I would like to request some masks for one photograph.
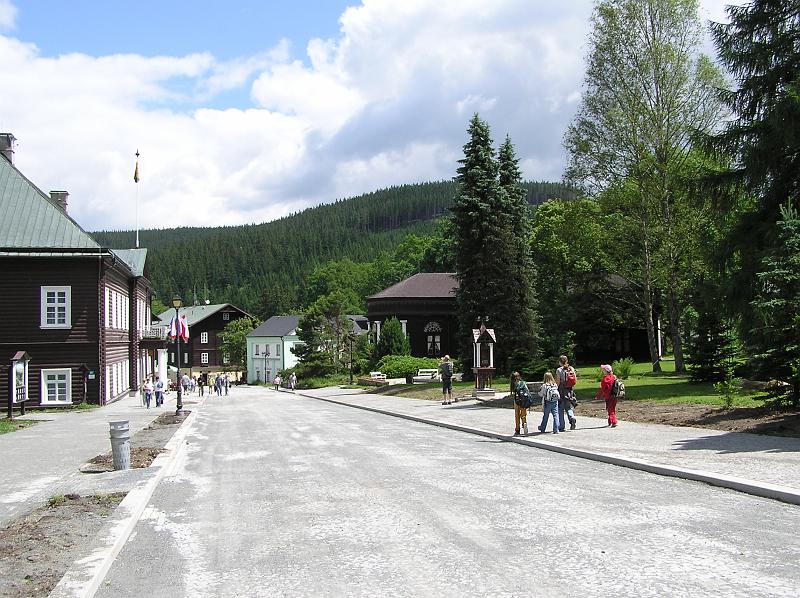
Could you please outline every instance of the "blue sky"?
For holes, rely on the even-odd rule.
[[[71,215],[87,229],[133,229],[137,196],[141,227],[232,225],[265,222],[310,206],[395,185],[452,178],[461,154],[468,120],[477,111],[491,125],[495,141],[511,135],[526,179],[560,180],[564,165],[563,134],[579,105],[592,0],[383,0],[258,2],[69,0],[0,0],[0,128],[17,136],[15,164],[42,189],[67,189]],[[700,0],[700,17],[721,19],[725,0]],[[132,183],[135,150],[141,151],[139,184]]]

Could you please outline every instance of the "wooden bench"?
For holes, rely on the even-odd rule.
[[[439,380],[439,374],[438,369],[419,369],[417,375],[413,377],[413,383],[428,383]]]
[[[375,372],[370,372],[369,377],[372,380],[376,380],[385,381],[387,376],[379,371],[373,371]]]

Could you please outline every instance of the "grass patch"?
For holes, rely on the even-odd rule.
[[[661,364],[663,372],[653,373],[651,363],[637,363],[632,366],[630,376],[624,380],[626,391],[625,401],[656,401],[668,404],[688,403],[724,406],[725,402],[715,389],[712,383],[693,383],[689,380],[688,375],[676,374],[674,368],[674,360],[663,360]],[[578,375],[577,395],[582,399],[592,398],[599,388],[600,366],[576,368]],[[764,394],[738,389],[733,398],[733,407],[761,407],[765,400]]]
[[[9,420],[8,418],[0,419],[0,434],[8,433],[27,428],[37,424],[39,422],[31,420]]]

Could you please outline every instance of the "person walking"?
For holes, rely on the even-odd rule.
[[[149,409],[151,401],[153,396],[154,388],[152,383],[149,378],[144,380],[143,389],[145,404],[147,409]]]
[[[543,399],[543,415],[541,424],[538,428],[540,432],[545,433],[549,416],[552,415],[553,419],[553,434],[559,434],[559,418],[558,407],[560,399],[559,391],[552,372],[545,372],[542,386],[539,392],[539,396]]]
[[[207,385],[208,377],[207,373],[203,371],[200,375],[198,379],[199,392],[199,396],[204,396],[205,390],[205,386]]]
[[[438,367],[442,382],[442,388],[443,400],[442,405],[448,405],[453,403],[452,390],[453,363],[450,360],[449,355],[445,355],[440,363],[439,367]]]
[[[157,375],[156,380],[154,386],[156,407],[159,407],[163,405],[164,397],[164,383]]]
[[[608,417],[607,421],[609,426],[613,428],[617,427],[618,423],[616,413],[617,397],[613,395],[612,391],[616,378],[613,373],[612,365],[601,365],[601,369],[604,375],[601,381],[599,390],[595,396],[595,399],[603,398],[605,401]]]
[[[190,379],[188,375],[184,374],[180,379],[180,382],[182,386],[183,393],[186,394],[189,390],[190,383]]]
[[[577,382],[577,375],[574,369],[570,366],[566,355],[561,355],[559,359],[560,363],[560,367],[556,369],[556,378],[560,397],[559,402],[559,420],[560,426],[559,431],[565,431],[567,420],[570,425],[570,430],[574,430],[576,426],[576,419],[573,408],[573,401],[575,397],[574,391],[574,387]]]
[[[515,427],[514,436],[519,436],[522,429],[524,435],[528,435],[527,416],[528,410],[532,404],[532,400],[530,392],[525,381],[521,379],[520,373],[515,371],[512,375],[510,381],[510,391],[514,401]]]
[[[222,377],[219,373],[215,379],[215,387],[216,395],[219,397],[223,396],[222,395],[222,386],[223,382]]]
[[[223,386],[224,384],[224,392],[225,396],[229,396],[230,379],[228,374],[226,373],[224,377]]]
[[[292,391],[294,392],[296,387],[297,380],[297,376],[293,371],[290,375],[289,380],[289,385]]]
[[[279,374],[275,376],[273,383],[276,391],[279,391],[282,380],[280,375]]]

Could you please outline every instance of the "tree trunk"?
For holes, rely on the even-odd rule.
[[[653,320],[653,305],[652,260],[650,244],[648,215],[645,207],[641,212],[640,219],[642,242],[643,281],[642,288],[642,302],[650,355],[653,372],[661,372],[659,347],[655,332]],[[640,201],[644,202],[645,193],[640,184]]]
[[[667,291],[667,299],[670,318],[670,335],[673,347],[675,363],[675,371],[682,374],[686,372],[682,348],[682,341],[680,319],[680,310],[678,305],[678,301],[673,288],[671,286]]]

